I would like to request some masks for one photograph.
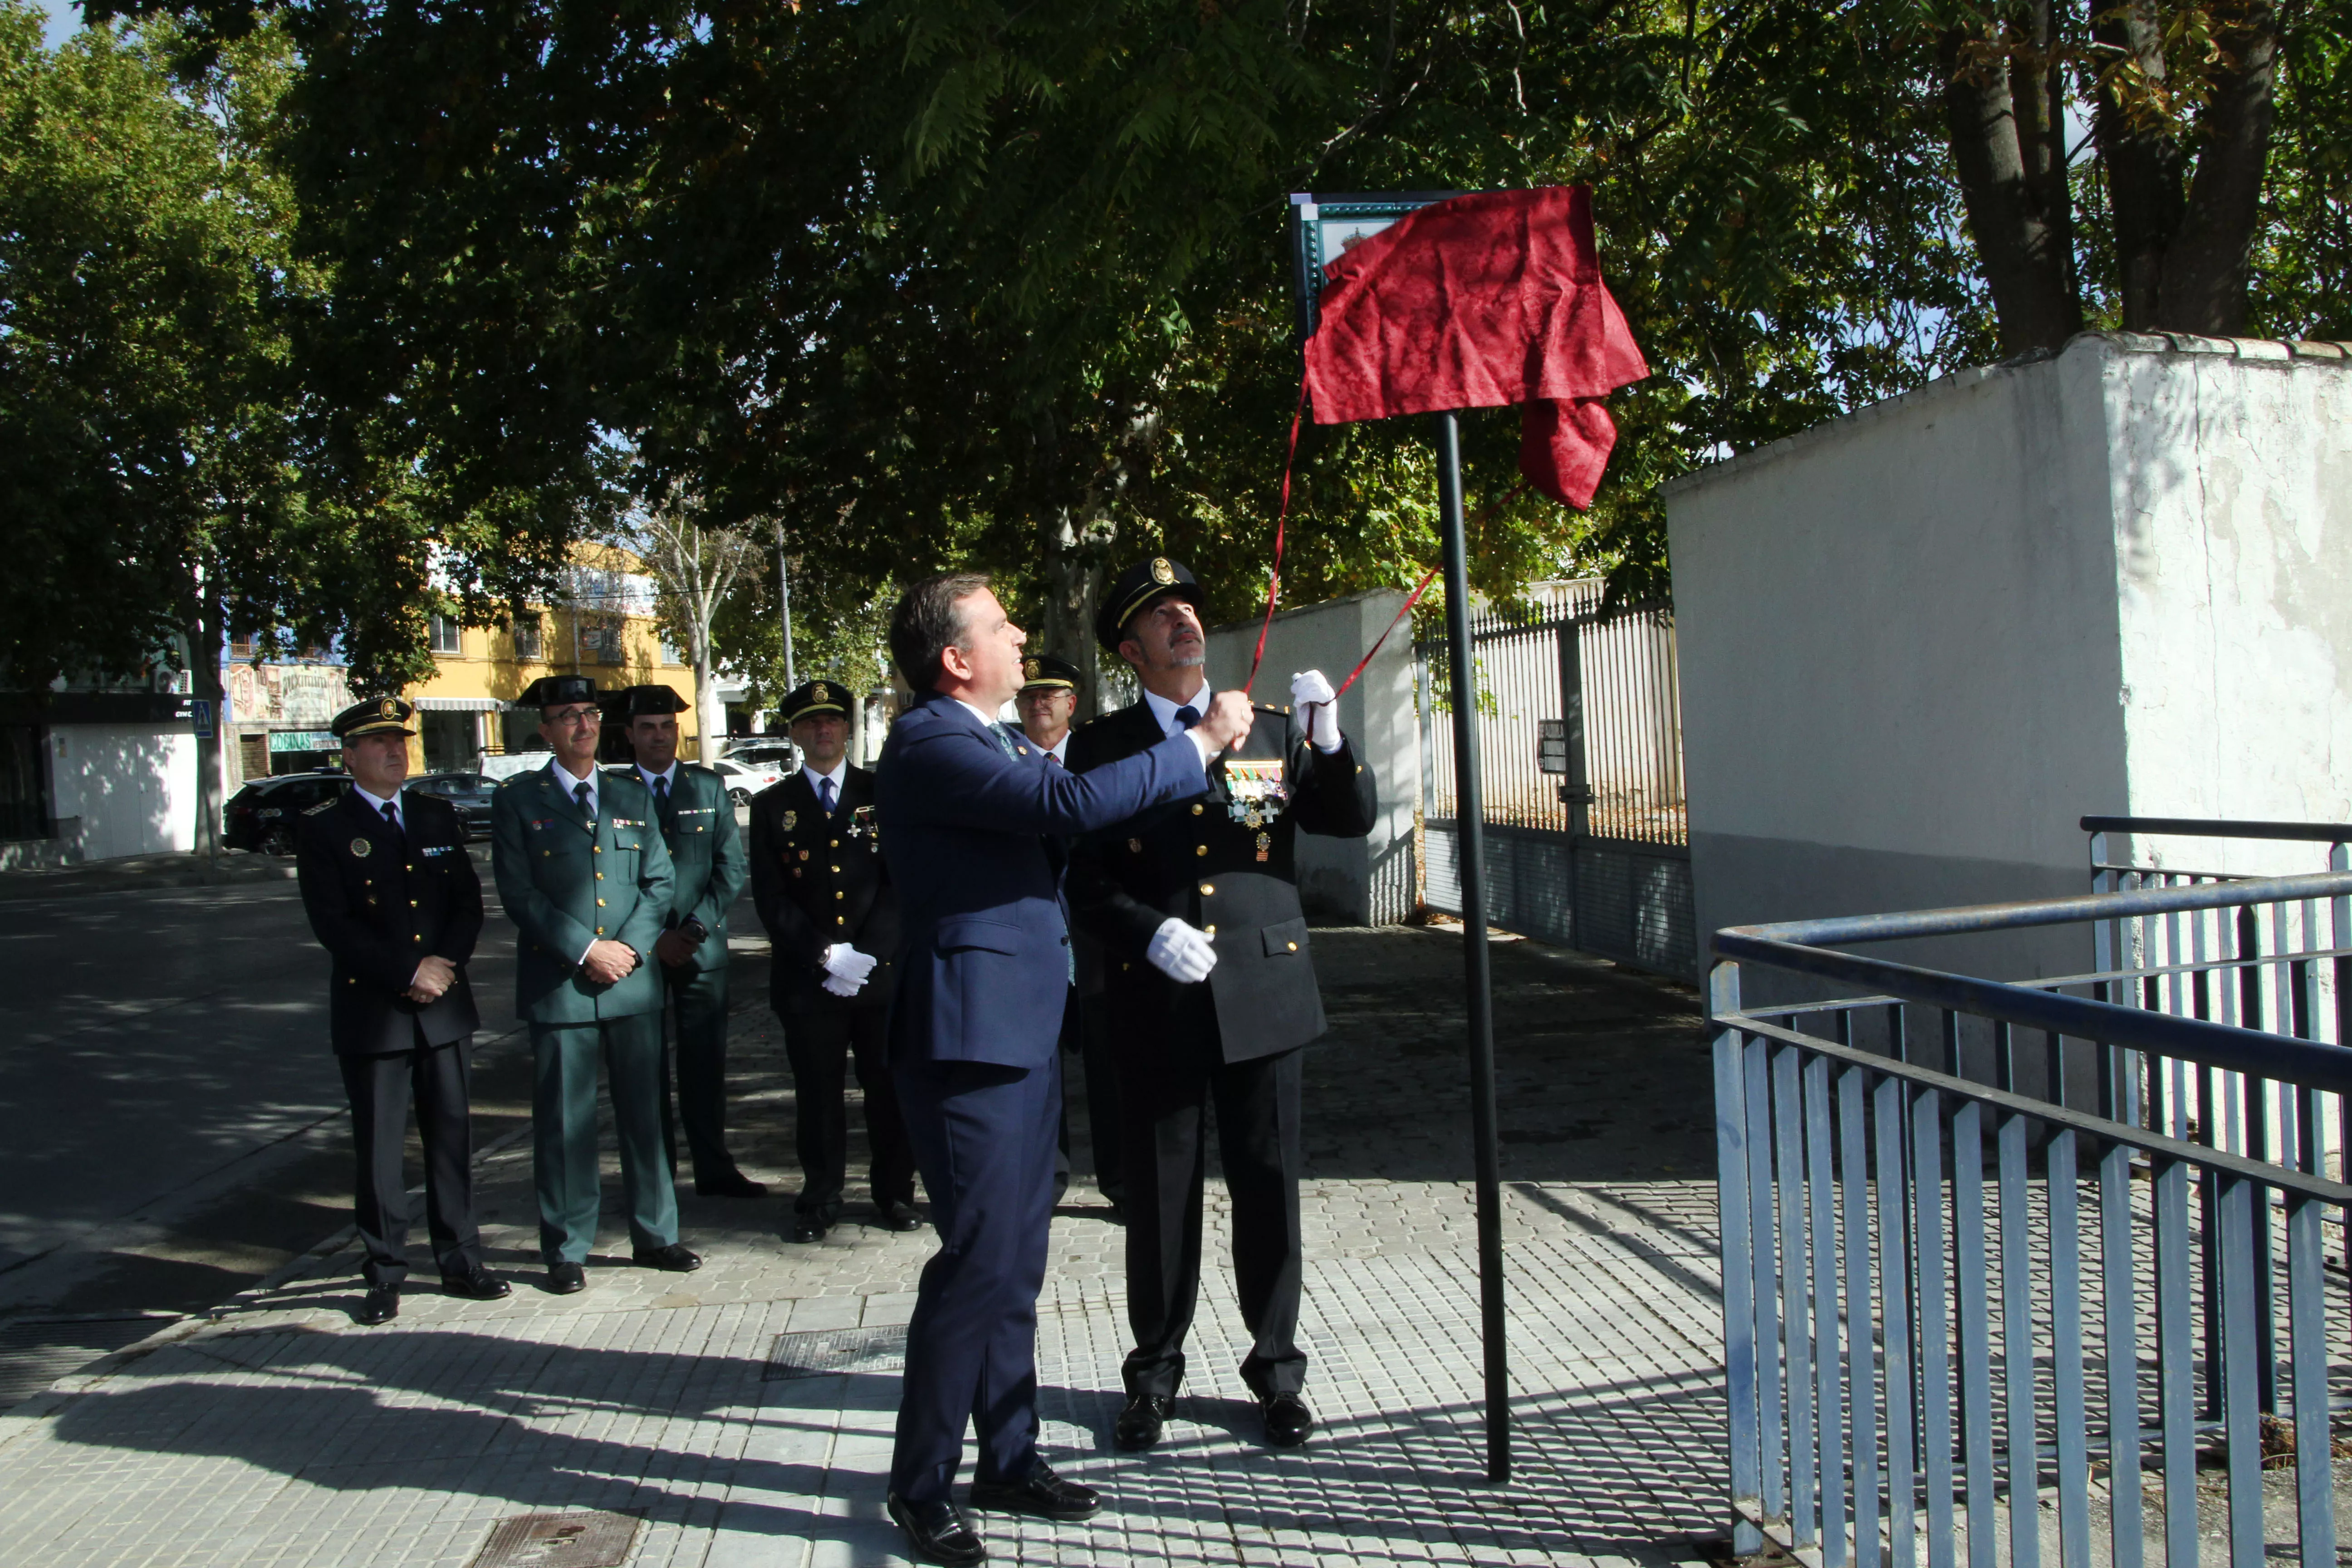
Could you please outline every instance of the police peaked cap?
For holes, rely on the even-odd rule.
[[[545,709],[578,702],[601,702],[594,679],[574,674],[544,676],[536,679],[521,693],[520,700],[522,705]]]
[[[684,696],[670,686],[660,684],[646,684],[628,687],[621,693],[623,715],[627,718],[665,715],[688,711],[690,705]]]
[[[803,684],[786,696],[780,707],[787,727],[803,718],[828,713],[847,716],[850,690],[843,684],[820,679]]]
[[[1050,654],[1026,656],[1023,662],[1023,692],[1039,689],[1066,689],[1075,690],[1080,678],[1080,671],[1074,663]]]
[[[1107,592],[1097,621],[1097,637],[1106,649],[1116,652],[1129,621],[1149,603],[1162,594],[1172,594],[1204,610],[1207,597],[1188,568],[1164,556],[1157,556],[1132,566],[1118,574]]]
[[[329,728],[338,740],[348,740],[369,734],[383,733],[415,734],[408,723],[415,710],[409,703],[395,698],[383,698],[365,700],[350,706],[336,715]]]

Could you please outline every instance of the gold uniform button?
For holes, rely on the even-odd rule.
[[[1291,942],[1286,944],[1289,951],[1294,952],[1297,951],[1297,943],[1295,942]]]
[[[418,900],[411,900],[408,906],[414,909],[418,907]]]
[[[836,923],[845,925],[845,915],[836,917]]]
[[[595,929],[595,934],[600,937],[604,936],[604,929],[600,927]]]
[[[1204,927],[1204,934],[1212,938],[1216,934],[1216,926],[1213,923]]]
[[[836,890],[836,900],[841,900],[845,899],[845,890]]]
[[[1208,847],[1204,844],[1196,846],[1196,856],[1204,857],[1208,852]]]
[[[829,847],[838,847],[840,842],[838,838],[829,840]]]
[[[604,873],[594,873],[595,879],[604,879]]]
[[[412,941],[421,942],[421,934],[417,935],[413,935]]]
[[[593,853],[602,853],[602,848],[601,845],[592,847]]]
[[[604,898],[599,898],[596,901],[598,907],[605,907],[606,901]]]
[[[1197,816],[1202,815],[1203,811],[1202,805],[1195,803],[1192,808],[1192,814]]]
[[[1200,893],[1204,896],[1210,896],[1213,894],[1213,885],[1202,882],[1200,886]]]
[[[841,868],[837,865],[829,867],[829,870],[833,873],[837,874],[841,871]]]

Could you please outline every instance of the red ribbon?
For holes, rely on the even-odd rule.
[[[1289,432],[1288,446],[1281,485],[1273,563],[1267,595],[1266,606],[1244,694],[1250,694],[1261,664],[1272,618],[1277,605],[1281,567],[1285,545],[1286,515],[1290,501],[1297,447],[1308,390],[1303,375]]]

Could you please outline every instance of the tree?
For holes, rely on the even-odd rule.
[[[752,536],[744,530],[707,525],[690,500],[675,498],[641,514],[635,544],[656,577],[658,615],[664,627],[682,641],[695,673],[698,731],[705,762],[719,756],[728,721],[712,674],[718,658],[713,627],[721,605],[761,564],[764,555]]]

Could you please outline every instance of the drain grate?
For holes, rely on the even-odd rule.
[[[468,1568],[616,1568],[626,1559],[643,1519],[634,1512],[583,1511],[518,1515],[499,1521]]]
[[[112,1316],[16,1321],[0,1324],[0,1410],[18,1405],[58,1381],[179,1321],[177,1314],[133,1314]]]
[[[776,1335],[763,1375],[764,1382],[853,1373],[877,1373],[903,1372],[908,1331],[904,1325],[806,1331]]]

